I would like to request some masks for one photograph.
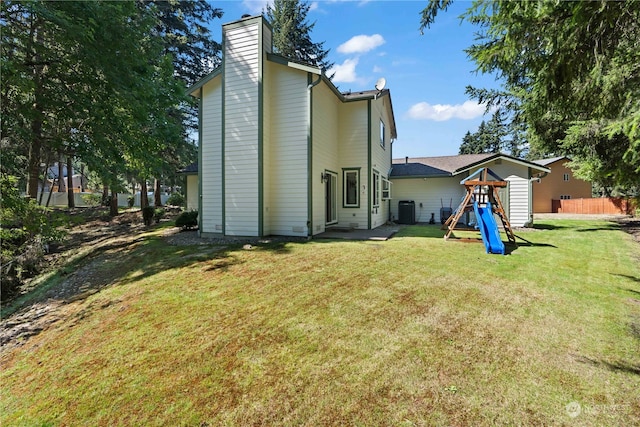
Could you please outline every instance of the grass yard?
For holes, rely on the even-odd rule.
[[[18,348],[2,354],[0,421],[3,426],[115,425],[174,426],[262,425],[275,426],[461,426],[508,425],[627,426],[640,424],[640,246],[614,224],[601,221],[539,221],[536,230],[515,232],[528,241],[507,256],[485,255],[483,244],[444,241],[439,227],[411,226],[387,242],[319,241],[265,244],[250,250],[232,247],[222,252],[207,246],[168,247],[158,233],[136,247],[127,258],[115,260],[112,268],[123,273],[114,283],[97,294],[65,305],[66,321],[57,322]]]

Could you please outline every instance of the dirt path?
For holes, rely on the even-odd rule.
[[[111,264],[131,251],[142,239],[141,234],[149,230],[143,223],[139,211],[133,211],[124,213],[112,219],[107,217],[100,216],[72,229],[64,243],[45,256],[49,271],[58,270],[66,277],[58,285],[49,289],[36,299],[6,318],[0,321],[0,352],[22,345],[28,338],[37,334],[50,326],[67,317],[66,309],[69,303],[83,299],[113,282],[122,273],[111,268],[104,268],[107,261]],[[68,262],[73,262],[78,268],[69,267]]]

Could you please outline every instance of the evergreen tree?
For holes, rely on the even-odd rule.
[[[209,73],[221,63],[221,45],[212,38],[209,27],[211,20],[222,17],[223,13],[221,9],[215,8],[205,0],[177,1],[155,0],[143,0],[142,4],[157,16],[156,32],[162,38],[164,46],[164,53],[172,56],[175,73],[188,87],[194,84]]]
[[[142,6],[143,12],[149,12],[156,16],[157,21],[155,31],[162,41],[164,54],[171,56],[175,75],[188,87],[192,85],[208,74],[221,63],[221,44],[213,40],[209,26],[211,20],[222,17],[223,13],[221,9],[215,8],[205,0],[182,1],[144,0],[138,5]],[[151,177],[155,178],[154,191],[155,205],[160,206],[161,202],[159,190],[161,181],[173,175],[176,170],[194,161],[197,157],[197,149],[190,140],[188,133],[197,129],[197,111],[195,102],[185,102],[172,107],[168,113],[174,119],[182,119],[182,134],[176,135],[176,139],[157,155],[163,159],[152,168],[143,168],[138,171],[137,178],[143,183]]]
[[[477,131],[472,134],[468,131],[465,135],[459,150],[459,154],[497,153],[505,152],[515,157],[521,157],[525,150],[526,141],[517,125],[516,120],[508,124],[504,113],[497,109],[488,122],[482,121]]]
[[[480,30],[473,45],[466,50],[481,72],[497,74],[503,83],[502,89],[495,91],[470,89],[475,98],[492,106],[508,106],[520,123],[526,123],[528,139],[534,152],[570,156],[573,160],[572,165],[578,176],[610,187],[622,186],[634,191],[640,181],[640,61],[640,1],[608,1],[568,2],[544,0],[529,2],[479,0],[471,3],[462,18],[478,26]],[[421,29],[431,25],[439,11],[447,9],[453,0],[431,0],[422,13]]]
[[[473,134],[468,130],[463,139],[463,141],[459,149],[459,154],[463,155],[466,154],[475,154],[477,149],[477,143],[476,145],[477,140]]]
[[[194,147],[187,144],[188,114],[191,100],[185,95],[184,87],[210,71],[218,62],[219,45],[211,40],[204,24],[211,18],[221,16],[221,12],[204,2],[142,2],[133,0],[116,2],[52,2],[37,0],[29,2],[3,1],[0,5],[0,46],[2,50],[1,135],[3,153],[2,172],[15,175],[27,181],[28,194],[35,199],[42,171],[41,164],[54,153],[81,160],[113,190],[118,190],[121,181],[119,175],[128,170],[139,171],[141,177],[159,175],[164,171],[177,169],[177,161],[185,155],[193,157]],[[11,161],[4,161],[4,153],[11,153]]]
[[[290,59],[319,67],[325,70],[332,68],[334,64],[327,59],[330,50],[323,47],[324,42],[316,43],[312,42],[310,34],[316,23],[307,23],[307,15],[311,5],[303,0],[274,0],[273,5],[267,3],[266,15],[273,28],[273,44],[275,52]]]

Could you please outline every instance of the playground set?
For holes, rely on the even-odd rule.
[[[505,246],[501,239],[498,227],[494,214],[500,218],[509,242],[516,244],[515,237],[498,194],[499,189],[507,187],[508,183],[502,179],[488,168],[482,168],[459,183],[465,186],[466,193],[457,209],[451,213],[442,226],[443,229],[448,229],[443,239],[448,240],[451,236],[454,230],[480,231],[487,254],[505,254]],[[475,212],[475,226],[471,227],[467,225],[461,227],[458,224],[463,215],[468,212]]]

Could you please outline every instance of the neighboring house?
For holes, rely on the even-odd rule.
[[[397,135],[390,94],[388,89],[341,94],[319,68],[291,61],[272,52],[272,28],[262,16],[255,15],[222,26],[223,52],[222,65],[188,90],[199,99],[199,230],[201,235],[258,236],[274,235],[313,236],[332,226],[371,229],[384,224],[389,217],[390,184],[388,180],[391,167],[391,144]]]
[[[59,168],[57,162],[50,166],[46,172],[47,178],[44,183],[44,192],[49,192],[51,188],[55,192],[59,191],[58,188],[60,182],[58,178]],[[72,175],[72,183],[74,192],[81,192],[86,186],[87,178],[81,174],[77,173]],[[62,164],[62,191],[67,192],[68,177],[66,164]],[[39,185],[39,192],[41,189]]]
[[[592,185],[590,182],[575,178],[572,170],[565,165],[571,160],[567,157],[563,156],[548,159],[535,160],[534,162],[550,169],[551,173],[543,179],[536,182],[533,187],[533,208],[535,213],[550,213],[554,211],[552,200],[557,200],[583,198],[592,198]]]
[[[531,226],[533,220],[531,182],[549,171],[548,167],[504,154],[471,154],[469,155],[394,159],[391,175],[393,186],[393,200],[390,207],[392,220],[399,219],[399,203],[406,200],[412,200],[415,205],[415,222],[428,222],[433,214],[436,222],[441,223],[440,212],[442,207],[449,208],[455,211],[465,194],[465,187],[459,182],[483,167],[487,167],[504,180],[508,182],[508,186],[499,193],[511,225],[515,227]]]
[[[179,174],[185,175],[185,187],[184,191],[185,197],[185,206],[187,211],[199,209],[199,195],[198,172],[198,163],[196,162],[178,171]]]

